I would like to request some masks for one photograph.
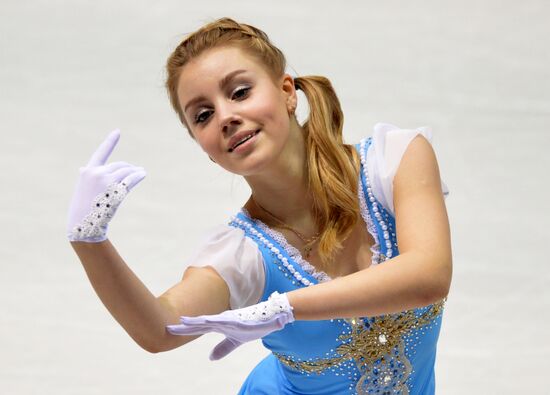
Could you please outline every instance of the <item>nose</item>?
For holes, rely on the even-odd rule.
[[[242,118],[233,108],[230,103],[226,103],[228,104],[223,104],[218,107],[218,114],[220,122],[220,128],[224,134],[231,134],[235,128],[242,124]]]

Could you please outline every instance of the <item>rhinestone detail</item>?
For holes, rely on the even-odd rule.
[[[120,204],[128,193],[127,185],[123,182],[110,184],[106,191],[96,196],[91,205],[91,211],[80,223],[75,226],[68,236],[70,241],[80,241],[87,240],[92,241],[104,239],[107,231],[108,224]]]
[[[235,311],[238,317],[244,321],[265,321],[270,319],[277,314],[284,313],[290,316],[293,322],[292,308],[290,305],[286,296],[275,291],[270,296],[267,301],[244,308]]]

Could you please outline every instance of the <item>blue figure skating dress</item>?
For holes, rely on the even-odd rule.
[[[257,365],[247,378],[238,394],[246,395],[307,394],[316,395],[364,394],[389,395],[429,395],[435,392],[434,365],[443,309],[443,301],[429,306],[391,315],[315,321],[295,321],[279,331],[271,333],[262,339],[263,345],[272,352]],[[244,208],[230,222],[230,227],[239,230],[248,243],[253,242],[262,259],[264,275],[264,287],[258,301],[265,301],[273,291],[287,292],[327,281],[326,274],[318,271],[304,260],[296,249],[287,243],[281,234],[269,228],[261,221],[252,218]],[[372,264],[392,264],[389,260],[399,254],[396,235],[394,215],[379,200],[373,192],[375,186],[369,175],[367,156],[373,138],[366,138],[356,145],[361,161],[359,185],[359,199],[361,212],[365,225],[375,241],[372,259]],[[230,276],[223,269],[217,268],[224,278],[231,284]],[[379,124],[377,128],[396,129],[391,125]]]
[[[443,309],[443,300],[430,306],[378,317],[363,317],[317,321],[296,321],[262,338],[262,344],[272,352],[257,365],[247,378],[238,393],[244,395],[311,394],[319,395],[362,394],[393,395],[430,395],[435,393],[434,365]],[[213,235],[194,259],[194,264],[213,266],[227,282],[230,291],[232,308],[239,308],[266,300],[274,291],[287,292],[331,280],[326,273],[318,271],[303,258],[298,250],[288,243],[282,234],[252,218],[244,208],[225,227]],[[409,142],[419,133],[431,140],[430,129],[403,130],[389,124],[377,124],[372,138],[364,139],[356,145],[361,161],[358,193],[362,218],[375,243],[372,247],[372,264],[392,264],[389,260],[399,254],[393,211],[393,175]],[[394,152],[388,154],[387,148],[393,148]],[[443,194],[448,193],[443,183]],[[387,159],[393,155],[393,164]]]

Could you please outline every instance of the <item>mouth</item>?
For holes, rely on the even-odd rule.
[[[232,152],[238,147],[243,144],[244,144],[255,136],[260,132],[260,129],[257,130],[246,134],[241,137],[238,137],[237,140],[231,142],[231,145],[227,152]]]

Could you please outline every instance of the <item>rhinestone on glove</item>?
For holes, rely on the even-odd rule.
[[[292,313],[292,309],[285,294],[280,294],[276,291],[270,295],[267,301],[242,309],[237,312],[239,319],[246,321],[265,321],[270,319],[275,315],[281,313],[289,314],[290,318],[291,318],[289,322],[295,321]]]
[[[121,182],[109,185],[106,191],[96,196],[92,204],[92,210],[79,224],[75,226],[69,236],[70,241],[97,240],[105,239],[108,224],[120,204],[128,192],[126,183]]]

